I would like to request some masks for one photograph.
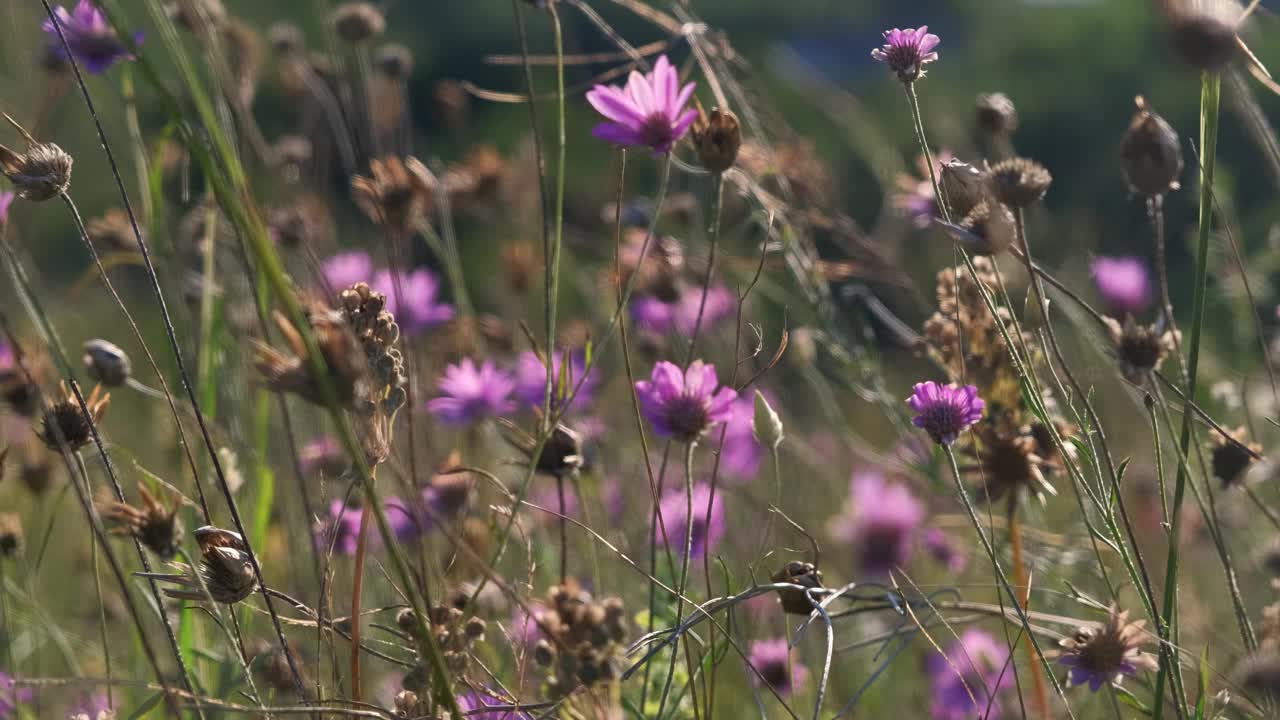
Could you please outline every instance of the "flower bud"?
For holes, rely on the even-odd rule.
[[[1220,71],[1234,59],[1238,49],[1236,37],[1237,25],[1242,14],[1242,8],[1231,0],[1173,0],[1170,21],[1170,40],[1174,51],[1182,60],[1196,69],[1207,71]]]
[[[1015,106],[1010,99],[1004,93],[978,94],[976,101],[976,121],[979,128],[984,132],[993,136],[1000,136],[1012,134],[1018,128],[1018,118]]]
[[[984,175],[982,171],[970,164],[957,159],[953,159],[942,165],[940,176],[940,183],[944,198],[954,219],[962,218],[970,213],[982,199],[984,190]]]
[[[414,59],[411,51],[404,45],[392,43],[382,46],[377,52],[375,59],[375,64],[379,71],[390,79],[404,81],[408,79],[412,72]]]
[[[783,425],[779,416],[772,408],[763,394],[758,389],[755,393],[754,404],[753,435],[759,444],[770,449],[776,449],[783,439]]]
[[[369,2],[349,2],[337,7],[333,12],[331,17],[334,30],[338,37],[351,44],[359,44],[385,32],[386,26],[385,16],[377,6]]]
[[[122,349],[110,342],[102,339],[93,339],[85,343],[83,361],[89,376],[96,381],[108,387],[122,386],[131,376],[131,361]]]
[[[720,174],[732,167],[736,160],[741,144],[741,131],[738,119],[732,112],[716,108],[705,114],[701,112],[691,127],[691,134],[700,162],[713,173]]]
[[[1180,187],[1178,179],[1183,169],[1183,155],[1177,132],[1159,115],[1148,109],[1143,97],[1139,96],[1135,100],[1137,110],[1122,140],[1120,149],[1122,169],[1127,182],[1133,191],[1149,197],[1159,196]]]

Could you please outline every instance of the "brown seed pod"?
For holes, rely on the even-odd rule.
[[[1137,110],[1121,142],[1120,151],[1122,169],[1127,183],[1134,192],[1150,197],[1160,196],[1170,191],[1180,189],[1179,179],[1184,166],[1182,150],[1178,135],[1165,119],[1150,109],[1141,95],[1135,98]]]
[[[741,128],[737,117],[732,112],[716,108],[707,113],[700,112],[690,129],[692,140],[701,164],[714,174],[721,174],[733,166],[736,161],[742,142]]]

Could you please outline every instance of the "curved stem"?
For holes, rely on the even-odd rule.
[[[1017,511],[1017,493],[1011,493],[1009,497],[1008,510],[1008,523],[1015,587],[1022,589],[1022,595],[1016,599],[1024,611],[1029,610],[1030,592],[1030,585],[1024,559],[1022,533]],[[1035,661],[1035,654],[1030,634],[1024,633],[1025,649],[1032,672],[1034,695],[1037,713],[1042,718],[1050,718],[1044,675],[1040,667]]]

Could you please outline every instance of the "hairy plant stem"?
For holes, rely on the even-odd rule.
[[[1211,196],[1216,161],[1218,118],[1220,99],[1220,76],[1212,72],[1203,72],[1201,79],[1200,141],[1202,157],[1200,176],[1200,193],[1198,227],[1198,247],[1188,354],[1186,396],[1189,402],[1194,400],[1197,388],[1201,337],[1203,325],[1208,271],[1208,250],[1212,220]],[[1153,720],[1161,720],[1163,716],[1163,692],[1169,673],[1179,672],[1171,643],[1174,639],[1176,626],[1181,508],[1188,479],[1185,465],[1180,463],[1176,476],[1170,522],[1170,539],[1167,560],[1162,613],[1157,628],[1161,644],[1159,667],[1154,689]],[[1179,444],[1181,455],[1187,457],[1193,438],[1192,413],[1184,411]],[[1183,707],[1187,701],[1184,696],[1173,698],[1176,707]]]

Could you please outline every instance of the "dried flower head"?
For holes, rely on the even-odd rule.
[[[346,42],[353,44],[363,43],[385,32],[386,28],[386,20],[384,14],[373,2],[347,2],[335,8],[331,15],[331,23],[337,36]]]
[[[978,486],[977,495],[994,503],[1003,499],[1013,504],[1026,495],[1034,495],[1043,501],[1046,495],[1057,495],[1056,491],[1044,474],[1053,469],[1053,465],[1039,454],[1040,449],[1034,434],[1012,426],[1002,416],[979,426],[976,445],[965,450],[966,463],[960,467]]]
[[[354,408],[357,398],[357,387],[368,369],[359,343],[340,313],[313,302],[307,309],[307,317],[324,360],[327,378],[339,402],[345,407]],[[255,345],[255,366],[268,388],[278,392],[292,393],[317,405],[324,405],[325,397],[321,379],[314,377],[306,358],[306,346],[300,331],[278,311],[273,318],[291,353],[285,353],[258,341]]]
[[[166,4],[166,11],[171,20],[178,26],[191,31],[198,30],[207,26],[217,27],[225,21],[228,15],[225,7],[221,0],[176,0]]]
[[[742,141],[741,130],[737,116],[729,111],[716,108],[705,114],[700,112],[690,129],[692,140],[700,161],[705,168],[716,174],[722,173],[732,167],[736,160]]]
[[[19,197],[36,202],[46,201],[65,192],[69,186],[73,161],[72,157],[55,144],[38,142],[8,114],[0,113],[3,118],[16,128],[28,143],[25,152],[18,153],[0,144],[0,171],[12,182]]]
[[[939,54],[934,50],[940,43],[940,37],[927,32],[928,26],[922,26],[917,29],[896,29],[888,30],[883,33],[885,44],[871,51],[872,58],[887,65],[903,83],[911,83],[925,75],[924,65],[936,61]]]
[[[268,42],[271,48],[272,52],[280,56],[289,56],[300,52],[306,48],[306,37],[302,30],[296,24],[285,22],[278,22],[271,25],[268,30]]]
[[[83,360],[88,375],[97,382],[108,387],[115,387],[125,384],[131,375],[131,363],[127,354],[120,348],[107,340],[93,339],[85,342]]]
[[[1163,117],[1151,110],[1141,95],[1135,98],[1137,110],[1120,144],[1121,166],[1126,180],[1132,191],[1150,197],[1160,196],[1180,187],[1179,179],[1184,165],[1182,150],[1178,134]]]
[[[1004,203],[982,199],[959,220],[958,227],[967,233],[955,239],[962,241],[969,251],[977,255],[997,255],[1012,245],[1016,238],[1015,217]]]
[[[60,398],[47,406],[38,435],[46,447],[56,452],[65,445],[68,450],[73,452],[83,447],[92,440],[92,425],[96,425],[101,419],[110,400],[110,393],[103,393],[100,386],[95,386],[84,402],[88,413],[83,412],[75,394],[69,391],[65,383],[62,383]]]
[[[478,617],[468,617],[462,609],[445,604],[429,607],[426,614],[427,625],[443,655],[446,664],[453,673],[463,674],[470,665],[470,657],[476,644],[484,641],[487,623]],[[404,609],[397,614],[396,623],[399,629],[411,637],[418,638],[418,626],[412,610]]]
[[[1167,355],[1175,351],[1176,343],[1174,332],[1169,330],[1162,331],[1155,325],[1140,325],[1130,315],[1122,324],[1111,317],[1104,319],[1119,359],[1124,377],[1134,383],[1142,383],[1150,372],[1158,369]]]
[[[412,51],[404,45],[393,43],[379,47],[374,59],[375,66],[387,78],[398,81],[407,81],[412,73],[414,62]]]
[[[954,157],[942,162],[939,174],[939,181],[943,194],[953,218],[965,218],[982,202],[986,193],[986,176],[983,171],[972,165]]]
[[[564,585],[552,587],[547,594],[545,604],[547,610],[538,615],[538,625],[545,637],[537,653],[550,674],[547,686],[552,697],[562,697],[573,691],[578,685],[590,687],[618,680],[628,632],[625,608],[620,598],[608,598],[598,602],[571,577]]]
[[[23,548],[24,535],[20,517],[17,513],[9,512],[0,512],[0,560],[15,557],[20,554]]]
[[[402,236],[413,230],[429,207],[436,181],[427,168],[417,158],[409,157],[404,159],[394,156],[388,156],[381,159],[370,160],[370,176],[354,176],[351,181],[352,198],[370,220]]]
[[[790,561],[771,576],[772,583],[789,583],[808,588],[822,588],[822,574],[812,562]],[[798,589],[783,589],[778,591],[779,599],[784,612],[792,614],[809,615],[813,610],[813,605],[805,591]]]
[[[174,583],[177,587],[165,589],[165,594],[171,598],[199,601],[207,598],[200,585],[208,590],[208,596],[215,602],[228,605],[237,603],[247,598],[256,588],[256,578],[248,551],[243,539],[238,533],[210,526],[203,526],[193,532],[201,551],[200,568],[194,569],[179,563],[173,564],[182,571],[176,574],[150,573],[138,573],[143,577]]]
[[[1163,0],[1169,26],[1171,44],[1176,54],[1186,63],[1198,70],[1217,71],[1226,67],[1235,57],[1238,51],[1236,35],[1243,10],[1234,0]]]
[[[584,466],[583,441],[581,434],[563,423],[558,423],[545,443],[535,463],[535,470],[557,478],[564,478],[573,476]],[[533,461],[533,452],[536,446],[535,439],[511,422],[500,419],[500,428],[507,442],[522,452],[527,460]]]
[[[57,7],[54,13],[71,54],[88,72],[96,74],[103,72],[116,62],[135,59],[128,46],[120,37],[102,10],[92,0],[80,0],[71,12],[62,7]],[[58,30],[52,20],[45,20],[42,25],[53,53],[65,56],[66,49],[63,45]],[[143,37],[140,32],[134,35],[134,44],[141,44]]]
[[[18,362],[14,352],[6,343],[0,342],[0,400],[15,413],[28,418],[36,416],[39,411],[40,381],[47,373],[48,360],[43,354],[24,354],[25,368]]]
[[[110,501],[99,510],[105,518],[116,525],[112,531],[116,534],[131,535],[158,556],[167,560],[175,555],[183,537],[183,526],[177,516],[180,500],[175,495],[169,508],[150,493],[144,485],[139,484],[138,491],[142,503],[139,508],[124,502]]]
[[[673,363],[663,361],[656,364],[649,380],[636,381],[635,386],[642,412],[652,425],[655,433],[661,437],[670,437],[685,443],[695,442],[710,428],[729,419],[732,403],[738,394],[732,388],[720,387],[714,366],[697,359],[683,372]]]
[[[960,433],[981,419],[985,405],[984,400],[978,396],[977,388],[972,385],[961,387],[954,385],[944,385],[931,381],[913,385],[913,393],[906,401],[917,414],[913,419],[914,425],[925,430],[936,443],[948,445],[954,442]]]
[[[1259,459],[1262,448],[1259,444],[1249,441],[1247,428],[1241,426],[1230,432],[1229,437],[1214,432],[1211,449],[1211,463],[1213,476],[1222,482],[1224,487],[1232,487],[1243,483],[1249,470]]]
[[[1052,182],[1052,176],[1043,166],[1033,160],[1025,158],[1011,158],[997,163],[989,169],[988,174],[991,191],[1000,202],[1012,208],[1024,208],[1032,206],[1043,198]]]
[[[1232,674],[1235,681],[1252,702],[1268,712],[1273,712],[1280,703],[1280,654],[1272,649],[1258,652],[1241,660]]]
[[[1118,684],[1124,675],[1134,676],[1143,670],[1154,671],[1157,665],[1155,658],[1140,649],[1145,642],[1144,620],[1129,622],[1129,611],[1121,611],[1112,604],[1105,624],[1080,627],[1072,637],[1064,639],[1058,644],[1064,649],[1057,662],[1071,668],[1068,680],[1073,685],[1088,683],[1092,692],[1096,692],[1105,684],[1114,683]]]
[[[975,105],[977,126],[984,132],[993,136],[1007,136],[1016,131],[1018,126],[1018,117],[1016,109],[1012,101],[1007,95],[998,92],[989,94],[984,93],[977,96]]]
[[[587,94],[587,101],[609,121],[595,125],[592,134],[597,138],[619,146],[646,146],[658,154],[666,154],[686,132],[698,116],[697,110],[684,110],[695,89],[693,82],[680,86],[678,73],[665,55],[660,55],[656,61],[653,70],[643,75],[633,70],[625,87],[597,85]]]
[[[104,251],[127,252],[138,252],[138,245],[128,213],[120,208],[111,208],[102,215],[90,219],[86,224],[86,233],[93,244]]]

